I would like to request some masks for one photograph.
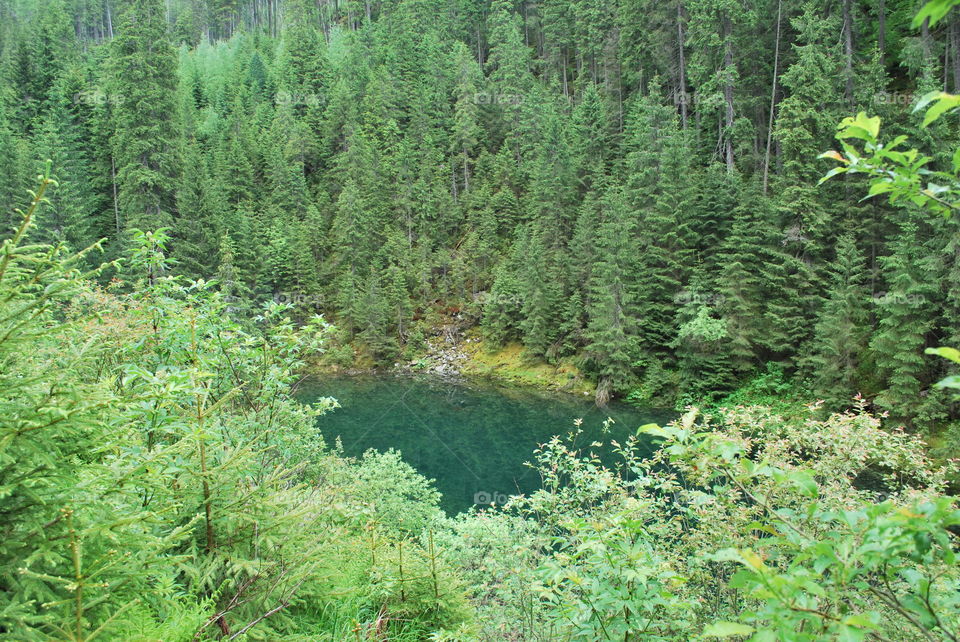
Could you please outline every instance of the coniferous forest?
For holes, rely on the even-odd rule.
[[[960,41],[959,0],[0,0],[0,640],[623,640],[960,640],[958,404],[960,349]],[[338,411],[335,398],[303,404],[294,393],[305,373],[393,367],[420,359],[437,336],[454,333],[492,353],[513,345],[524,362],[575,372],[602,405],[613,399],[678,410],[676,421],[606,445],[615,465],[572,437],[559,436],[529,455],[543,482],[540,491],[456,516],[443,514],[435,488],[394,450],[349,457],[323,433],[323,414]]]
[[[192,279],[215,279],[240,308],[267,300],[293,303],[302,318],[321,311],[340,330],[339,342],[381,364],[391,364],[430,332],[431,311],[455,309],[494,346],[518,341],[531,359],[572,359],[604,396],[633,394],[671,405],[733,390],[771,365],[838,410],[859,392],[902,419],[924,425],[954,416],[948,399],[929,390],[943,368],[913,355],[924,346],[960,342],[955,312],[957,261],[951,225],[867,199],[855,179],[815,185],[831,164],[816,157],[832,147],[838,121],[861,110],[882,117],[891,135],[906,133],[928,154],[948,162],[957,125],[946,121],[920,133],[912,106],[927,90],[960,88],[960,18],[952,14],[932,27],[914,28],[915,2],[425,2],[289,2],[281,5],[161,3],[130,4],[6,3],[3,10],[2,203],[18,203],[43,160],[50,158],[59,183],[38,223],[37,240],[66,243],[77,250],[104,238],[107,259],[123,255],[132,230],[167,229],[176,272]]]

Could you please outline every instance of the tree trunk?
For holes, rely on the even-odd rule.
[[[603,376],[598,382],[595,394],[595,405],[601,408],[606,407],[610,400],[612,384],[608,376]]]
[[[477,48],[478,64],[482,67],[484,63],[483,56],[481,36],[480,26],[478,22],[476,32],[477,44]]]
[[[116,231],[119,235],[121,231],[121,225],[119,208],[118,203],[118,194],[116,178],[116,168],[115,159],[111,154],[111,178],[113,201],[115,220]]]
[[[845,96],[848,103],[852,104],[854,95],[853,54],[854,50],[853,27],[851,0],[843,0],[843,32],[846,82],[845,83]]]
[[[768,190],[768,182],[772,136],[772,132],[774,124],[774,116],[776,96],[778,80],[778,70],[780,43],[782,7],[782,0],[778,0],[778,8],[775,47],[774,67],[771,94],[769,114],[768,131],[765,154],[762,186],[763,184],[763,194],[766,195]]]
[[[950,19],[949,30],[950,47],[952,55],[950,67],[952,72],[953,88],[953,92],[960,92],[960,18],[955,12]]]
[[[455,163],[451,165],[451,195],[455,203],[458,199],[458,189],[456,177]]]
[[[616,62],[617,67],[616,68],[618,101],[618,133],[623,135],[624,129],[624,103],[623,96],[624,92],[623,87],[623,79],[622,68],[618,59]]]
[[[929,17],[923,21],[921,28],[921,41],[924,61],[924,65],[929,67],[924,73],[926,77],[927,71],[932,71],[933,59],[933,46],[932,37],[929,24]]]
[[[886,21],[885,8],[885,0],[878,0],[878,46],[881,66],[885,66],[885,48],[886,42],[885,25]]]
[[[527,6],[526,2],[521,2],[521,16],[523,21],[524,29],[524,44],[528,47],[530,46],[529,29],[529,23],[527,15]]]
[[[724,154],[727,170],[731,172],[734,170],[734,154],[732,136],[733,125],[735,121],[733,75],[732,32],[731,22],[728,16],[723,16],[724,60],[723,64],[724,76],[724,99],[726,104],[724,124],[725,131],[723,136],[724,144]]]
[[[950,72],[951,52],[951,44],[949,34],[948,32],[945,38],[943,60],[943,68],[942,91],[947,92],[948,90],[948,84]]]
[[[677,25],[678,41],[679,63],[679,97],[681,117],[681,122],[683,130],[687,130],[688,120],[688,97],[686,77],[686,68],[684,47],[685,41],[683,26],[683,1],[679,0],[677,4]]]

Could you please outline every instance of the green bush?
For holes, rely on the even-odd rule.
[[[165,232],[134,233],[124,272],[136,279],[119,295],[94,287],[77,269],[85,255],[69,256],[62,248],[29,244],[26,239],[50,179],[44,178],[19,230],[0,246],[0,500],[4,536],[0,549],[0,632],[5,639],[43,640],[240,638],[249,639],[343,639],[346,632],[379,630],[407,640],[470,626],[463,589],[434,546],[431,525],[437,516],[438,493],[394,453],[370,454],[354,463],[326,450],[314,422],[337,404],[329,398],[305,407],[290,396],[304,357],[321,352],[329,327],[318,317],[297,328],[287,315],[290,306],[269,304],[250,330],[232,321],[216,285],[173,277],[165,258]]]

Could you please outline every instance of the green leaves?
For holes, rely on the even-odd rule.
[[[665,439],[658,456],[683,473],[685,480],[707,490],[692,491],[673,506],[704,525],[696,535],[719,544],[715,552],[687,549],[692,561],[728,579],[719,585],[737,592],[736,607],[716,614],[717,621],[703,630],[703,637],[749,636],[752,641],[814,642],[821,639],[864,640],[873,632],[887,636],[905,626],[922,632],[937,628],[937,617],[950,632],[958,628],[950,587],[959,581],[950,531],[958,515],[955,498],[923,492],[924,498],[898,493],[895,500],[878,502],[849,483],[865,467],[864,461],[904,462],[912,457],[895,445],[896,435],[873,429],[866,416],[836,417],[826,424],[800,421],[794,428],[782,428],[782,420],[751,408],[727,423],[686,436],[681,447],[677,424],[653,431]],[[909,614],[902,621],[889,613],[891,607]],[[944,355],[960,359],[959,351],[943,350]],[[924,595],[944,596],[926,604]],[[716,570],[732,563],[735,569]]]
[[[645,424],[637,429],[637,435],[644,434],[663,439],[667,439],[675,436],[677,432],[669,427],[664,428],[656,424]]]
[[[936,348],[928,348],[924,351],[927,354],[940,356],[960,365],[960,350],[949,347],[938,347]],[[951,375],[939,381],[936,385],[939,388],[960,389],[960,375]]]
[[[854,117],[847,117],[838,125],[836,138],[841,141],[846,141],[851,139],[864,141],[867,152],[876,150],[881,121],[879,117],[868,117],[864,112],[860,112]],[[846,156],[836,151],[832,150],[819,154],[818,159],[832,159],[843,164],[832,169],[820,179],[818,184],[822,184],[834,176],[845,173],[858,171],[863,160],[853,147],[844,142],[843,146]]]
[[[709,638],[724,638],[736,636],[747,636],[752,634],[757,629],[748,625],[732,622],[725,622],[721,621],[710,624],[702,633],[703,636]]]
[[[928,0],[914,17],[912,24],[914,28],[919,28],[927,20],[929,20],[929,26],[933,28],[941,19],[945,17],[952,7],[960,5],[960,0]]]
[[[960,350],[949,347],[938,347],[936,348],[928,348],[924,351],[927,354],[940,356],[953,362],[960,364]]]
[[[856,117],[848,117],[843,120],[838,127],[837,138],[841,140],[852,138],[862,140],[870,144],[876,144],[879,133],[881,121],[880,117],[869,117],[863,112],[859,112]]]
[[[547,559],[539,572],[543,582],[542,596],[556,606],[551,615],[554,626],[574,633],[584,639],[631,639],[640,635],[644,639],[665,641],[684,637],[692,604],[686,600],[681,589],[686,580],[672,568],[671,563],[648,537],[642,521],[631,518],[629,511],[616,512],[602,516],[603,523],[591,523],[584,520],[566,521],[555,542],[562,552]]]
[[[800,470],[792,473],[788,477],[789,481],[805,496],[812,499],[816,499],[819,494],[819,487],[815,481],[813,473],[808,470]]]
[[[960,95],[954,95],[939,91],[935,91],[924,95],[914,108],[914,113],[918,112],[926,108],[926,112],[922,124],[923,127],[927,127],[938,119],[943,115],[960,107]],[[926,107],[931,104],[932,102],[932,106]]]
[[[844,119],[838,127],[837,137],[842,143],[843,152],[829,151],[822,154],[818,158],[834,160],[842,164],[827,172],[820,180],[819,185],[837,175],[863,173],[873,178],[865,199],[886,194],[891,203],[908,202],[920,207],[927,207],[946,216],[960,209],[960,148],[953,154],[952,173],[932,170],[928,168],[933,158],[921,154],[917,149],[903,149],[906,137],[900,136],[885,144],[879,140],[880,118],[871,118],[861,111],[857,116]],[[924,127],[934,122],[942,115],[960,106],[960,97],[933,91],[921,100],[914,111],[920,110],[931,103],[923,122]],[[850,141],[862,141],[862,150],[853,145]]]

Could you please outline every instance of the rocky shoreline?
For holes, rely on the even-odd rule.
[[[460,381],[475,377],[497,380],[507,385],[569,393],[581,396],[588,396],[594,394],[594,385],[583,378],[574,366],[568,362],[557,365],[551,365],[538,361],[528,362],[523,355],[523,348],[518,343],[500,347],[495,351],[488,351],[479,333],[469,327],[465,327],[464,319],[454,316],[445,318],[443,323],[438,325],[427,339],[422,353],[411,359],[398,360],[385,367],[365,367],[329,368],[329,370],[351,376],[360,376],[377,372],[401,375],[422,374]]]
[[[470,361],[470,357],[464,349],[464,345],[473,342],[479,343],[480,339],[465,338],[461,340],[459,335],[446,335],[428,340],[428,348],[426,354],[408,362],[398,362],[394,364],[393,370],[401,372],[420,373],[427,373],[438,376],[455,377],[461,376],[465,367]]]

